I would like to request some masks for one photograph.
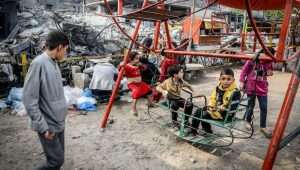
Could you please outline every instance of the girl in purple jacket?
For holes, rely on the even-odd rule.
[[[273,74],[272,62],[270,62],[255,60],[257,61],[247,61],[243,67],[240,76],[240,89],[245,90],[246,93],[248,98],[248,106],[246,112],[246,120],[251,123],[253,116],[253,111],[255,106],[255,102],[256,98],[258,99],[260,111],[260,130],[267,138],[271,138],[273,134],[266,129],[267,111],[267,103],[268,85],[267,76],[272,76]],[[261,54],[265,54],[264,53],[262,49],[257,55],[257,60]],[[270,52],[274,55],[275,51],[273,48],[268,48]]]

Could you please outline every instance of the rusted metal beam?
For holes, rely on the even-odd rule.
[[[294,0],[286,0],[286,3],[284,13],[284,17],[283,22],[281,28],[279,41],[277,50],[276,54],[276,58],[279,59],[283,59],[287,35],[288,35],[289,25],[292,13],[293,3]]]
[[[160,21],[157,21],[156,24],[154,35],[153,49],[156,50],[158,49],[158,45],[160,36],[160,24],[161,26]]]
[[[100,128],[102,129],[106,127],[107,121],[113,104],[116,96],[118,92],[119,88],[125,69],[124,68],[126,67],[122,66],[118,74],[118,77],[112,91],[112,95],[110,97],[109,102],[103,115],[100,124]],[[128,59],[132,48],[133,48],[133,46],[137,40],[139,29],[141,24],[141,20],[138,20],[135,27],[135,30],[132,35],[132,39],[130,43],[129,48],[123,60],[124,64],[126,64],[128,63]],[[147,3],[147,0],[144,0],[143,4],[143,8]],[[104,0],[105,3],[107,3],[107,0]]]
[[[124,1],[122,0],[118,0],[118,15],[123,15],[123,5]]]
[[[281,108],[273,133],[273,136],[269,145],[267,153],[265,158],[264,161],[262,169],[265,170],[272,170],[273,165],[275,161],[279,148],[280,143],[284,133],[288,120],[297,92],[299,85],[299,79],[296,74],[293,73],[288,86],[284,101]]]
[[[240,60],[253,60],[254,58],[253,56],[242,54],[227,54],[211,53],[199,51],[182,51],[168,50],[163,51],[167,54],[181,55],[192,56],[210,57],[213,58],[224,58]],[[270,57],[265,55],[265,56],[260,57],[259,59],[265,61],[274,61]],[[276,60],[276,62],[285,62],[285,60]],[[161,52],[157,50],[156,52],[158,53]]]

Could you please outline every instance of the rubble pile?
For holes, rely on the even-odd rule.
[[[18,14],[18,23],[8,37],[4,40],[0,42],[0,62],[16,63],[17,61],[11,56],[17,56],[22,52],[26,51],[28,57],[32,58],[41,52],[43,48],[43,43],[49,31],[56,29],[66,32],[70,38],[71,50],[69,56],[95,56],[120,52],[122,48],[126,46],[127,40],[118,33],[116,35],[116,30],[112,28],[113,25],[109,19],[98,16],[92,13],[87,14],[98,18],[93,18],[95,22],[101,23],[95,26],[88,20],[89,16],[80,15],[69,9],[59,10],[56,11],[52,10],[48,10],[40,9],[43,7],[39,7],[35,9],[26,9],[19,13]]]

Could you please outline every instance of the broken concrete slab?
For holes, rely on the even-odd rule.
[[[17,35],[21,38],[27,38],[33,35],[37,35],[42,34],[44,30],[44,26],[39,26],[41,27],[37,27],[30,29],[28,29],[24,31]]]
[[[8,36],[7,39],[7,40],[11,40],[14,39],[20,29],[20,28],[19,24],[17,24]]]

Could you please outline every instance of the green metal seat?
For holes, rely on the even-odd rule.
[[[198,144],[207,145],[215,147],[225,147],[230,146],[233,142],[235,138],[249,138],[253,135],[253,130],[250,132],[244,131],[236,128],[235,125],[238,122],[243,122],[243,123],[247,122],[240,118],[236,117],[236,113],[245,109],[245,107],[240,103],[244,100],[241,99],[240,92],[236,90],[236,93],[230,97],[230,105],[228,106],[227,113],[223,120],[206,119],[202,118],[202,112],[201,117],[197,117],[191,116],[190,117],[200,120],[200,122],[206,122],[215,127],[218,127],[220,130],[220,132],[212,134],[202,132],[199,128],[198,131],[201,134],[196,136],[190,136],[186,133],[187,129],[183,118],[185,114],[181,109],[177,111],[179,120],[178,122],[180,125],[179,129],[174,131],[171,127],[167,125],[171,122],[170,113],[171,109],[168,101],[167,100],[157,103],[158,107],[152,108],[148,108],[148,114],[155,122],[159,123],[161,128],[168,129],[168,131],[172,133],[182,139],[189,142],[194,144]],[[193,98],[200,97],[204,97],[205,101],[205,104],[203,108],[207,108],[206,96],[200,95],[202,96],[197,96],[188,98],[191,102]],[[236,136],[236,134],[233,134],[237,131],[244,133],[250,133],[243,137]],[[198,108],[201,108],[201,107],[193,105]]]

